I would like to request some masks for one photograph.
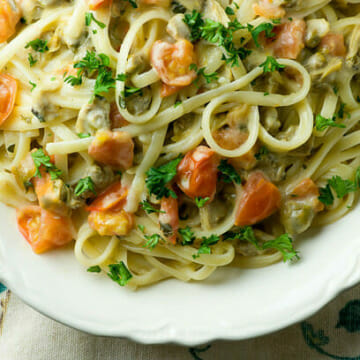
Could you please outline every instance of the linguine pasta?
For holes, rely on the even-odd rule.
[[[75,240],[74,252],[77,260],[92,272],[104,271],[118,284],[138,288],[170,277],[185,281],[206,279],[220,266],[255,268],[298,258],[292,239],[309,228],[337,221],[356,205],[360,183],[360,5],[360,1],[300,0],[119,0],[107,1],[85,0],[64,1],[26,0],[1,0],[0,6],[0,201],[17,209],[18,228],[36,253],[42,253]]]

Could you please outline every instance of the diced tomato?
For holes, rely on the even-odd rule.
[[[72,222],[69,217],[60,216],[44,209],[39,206],[29,206],[17,210],[17,221],[19,229],[21,233],[29,243],[35,253],[42,253],[62,246],[72,241],[74,237],[74,230]]]
[[[160,92],[160,96],[163,98],[172,95],[176,93],[184,87],[176,86],[171,86],[164,83],[162,83],[161,91]]]
[[[126,187],[122,186],[120,181],[111,185],[96,197],[92,203],[86,207],[86,211],[96,211],[117,210],[123,208],[126,203],[128,191]]]
[[[321,40],[320,45],[319,45],[321,50],[334,56],[346,57],[347,51],[344,41],[344,35],[342,34],[328,33],[328,34],[324,36]]]
[[[4,74],[0,74],[0,126],[5,122],[12,112],[14,107],[17,91],[17,81],[13,77]]]
[[[115,211],[116,210],[98,211],[91,211],[88,217],[88,222],[90,227],[97,231],[100,235],[105,236],[111,236],[115,235],[122,236],[128,234],[133,227],[134,223],[134,215],[126,212],[126,211],[122,209]]]
[[[96,10],[103,6],[106,6],[112,3],[112,0],[89,0],[89,6],[90,10]]]
[[[253,4],[253,9],[256,15],[270,19],[279,19],[284,17],[286,13],[284,9],[279,6],[274,4],[272,0],[260,0],[258,4],[257,3]]]
[[[20,19],[20,12],[14,9],[10,4],[8,0],[0,0],[0,43],[4,42],[5,41],[15,33],[16,26]]]
[[[177,183],[181,190],[187,195],[192,198],[201,197],[203,198],[210,197],[209,203],[212,200],[215,194],[216,190],[218,167],[220,160],[217,154],[211,149],[205,146],[198,146],[197,148],[187,153],[177,167]]]
[[[239,226],[252,225],[263,220],[273,214],[277,210],[280,208],[281,196],[280,192],[276,186],[268,180],[267,180],[262,172],[257,171],[250,174],[241,194],[238,202],[235,223],[235,225]]]
[[[274,28],[273,32],[277,34],[275,37],[270,39],[271,42],[270,45],[274,50],[274,55],[281,58],[296,59],[304,47],[304,39],[305,35],[306,25],[305,21],[300,19],[296,19],[285,23]]]
[[[178,201],[172,197],[163,197],[161,200],[161,205],[159,217],[159,221],[161,229],[164,235],[171,243],[176,244],[176,240],[179,226],[179,224]]]
[[[159,40],[154,43],[151,52],[151,62],[153,67],[160,77],[163,83],[172,86],[179,86],[181,87],[190,85],[197,75],[195,71],[190,69],[191,64],[196,63],[196,59],[193,44],[187,40],[182,39],[173,44]]]
[[[133,164],[134,148],[134,144],[131,137],[128,133],[120,131],[113,132],[106,130],[99,130],[96,134],[95,138],[92,142],[88,150],[90,156],[100,163],[112,166],[113,168],[120,169],[128,169]]]
[[[302,200],[310,198],[313,198],[313,207],[315,212],[319,212],[323,210],[324,208],[324,204],[318,200],[319,195],[319,191],[318,186],[314,183],[312,179],[308,178],[302,180],[293,190],[291,194],[291,196],[296,200]]]
[[[110,115],[111,129],[113,129],[120,128],[129,124],[129,122],[123,118],[123,117],[120,113],[115,102],[112,102],[110,106]]]

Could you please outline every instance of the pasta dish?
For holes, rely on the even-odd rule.
[[[310,228],[335,222],[356,206],[360,184],[360,0],[350,0],[0,0],[0,201],[15,208],[18,228],[35,253],[40,254],[74,242],[75,257],[89,272],[106,274],[119,285],[135,289],[170,277],[185,281],[207,279],[218,267],[231,266],[246,268],[264,267],[279,261],[296,261],[300,254],[294,247],[294,238]]]

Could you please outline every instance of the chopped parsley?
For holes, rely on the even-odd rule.
[[[360,166],[356,169],[355,176],[355,183],[358,188],[360,188]]]
[[[332,178],[327,181],[330,186],[335,192],[338,198],[342,198],[349,193],[357,190],[357,186],[356,185],[353,181],[347,179],[343,180],[340,176],[337,175],[332,177]]]
[[[87,269],[87,272],[98,273],[102,272],[101,271],[101,270],[100,266],[96,265],[94,266],[92,266]]]
[[[128,76],[124,73],[120,74],[119,73],[116,79],[118,81],[124,81],[126,80]]]
[[[265,156],[269,154],[269,150],[266,148],[268,147],[262,146],[256,154],[254,155],[255,159],[259,161],[260,160]]]
[[[260,47],[260,45],[258,41],[259,35],[263,32],[264,32],[266,37],[269,38],[276,36],[276,34],[272,32],[273,28],[274,28],[273,24],[269,23],[263,23],[255,27],[249,23],[247,26],[249,32],[250,32],[256,47]]]
[[[32,86],[31,91],[31,92],[36,88],[37,84],[31,81],[29,81],[29,84]]]
[[[36,168],[35,176],[41,178],[40,167],[44,166],[45,170],[50,174],[51,178],[51,180],[57,179],[61,175],[62,171],[55,166],[51,161],[50,157],[44,153],[43,149],[37,149],[36,151],[31,153],[31,156],[33,160],[34,164]]]
[[[225,9],[226,14],[229,15],[234,15],[235,13],[233,9],[231,7],[227,6]]]
[[[143,233],[145,232],[145,226],[140,224],[138,226],[139,230]]]
[[[66,83],[70,84],[72,86],[77,86],[82,84],[82,70],[78,70],[77,72],[77,76],[70,75],[65,78],[64,81]]]
[[[85,138],[87,138],[91,136],[91,134],[87,133],[78,133],[77,136],[82,139]]]
[[[215,72],[207,74],[205,74],[205,67],[198,69],[196,64],[191,64],[190,66],[190,70],[195,70],[198,76],[203,76],[208,84],[212,82],[213,81],[217,81],[218,79],[218,74]]]
[[[193,244],[193,243],[196,238],[194,234],[194,233],[188,225],[186,228],[180,228],[179,227],[178,232],[181,237],[181,245],[186,246],[184,245],[189,245]]]
[[[266,241],[261,245],[259,243],[255,236],[254,232],[250,225],[243,228],[241,228],[236,232],[232,232],[230,231],[224,234],[224,240],[241,240],[250,242],[255,248],[259,250],[274,249],[282,253],[284,262],[295,259],[299,259],[298,252],[294,250],[291,237],[287,234],[283,234],[275,239]]]
[[[171,4],[172,11],[177,14],[180,13],[184,14],[186,12],[186,8],[181,4],[176,1],[172,1]]]
[[[345,110],[346,104],[344,103],[340,103],[340,106],[338,111],[336,115],[338,118],[343,119],[346,114],[348,118],[350,118],[350,114],[349,112]]]
[[[331,118],[326,118],[318,114],[315,119],[315,126],[316,130],[321,131],[323,131],[329,127],[333,127],[344,128],[347,126],[345,124],[337,123],[336,122],[336,116],[334,116]]]
[[[42,53],[43,53],[49,50],[48,45],[47,47],[48,40],[36,39],[27,43],[25,47],[26,49],[30,47],[35,51]]]
[[[174,109],[175,108],[182,104],[182,101],[176,101],[174,105]]]
[[[142,95],[142,90],[141,88],[125,86],[125,88],[121,95],[126,98],[135,94],[138,93],[141,95]]]
[[[227,183],[235,182],[237,184],[241,184],[241,179],[240,175],[236,172],[235,168],[225,160],[221,160],[219,167],[218,165],[218,169],[221,173],[221,177],[220,175],[221,180]]]
[[[90,191],[96,196],[95,185],[91,177],[89,176],[86,177],[81,179],[80,179],[75,188],[74,192],[76,196],[79,196],[85,192]]]
[[[201,197],[196,197],[195,200],[195,202],[198,208],[201,208],[205,206],[205,204],[211,199],[208,197],[203,198]]]
[[[140,203],[140,204],[145,212],[148,214],[155,213],[165,213],[165,211],[162,211],[152,206],[149,201],[144,200],[144,201]]]
[[[132,275],[122,260],[120,263],[114,264],[110,264],[109,266],[109,270],[110,270],[107,274],[113,281],[117,283],[121,286],[125,286],[131,279]]]
[[[179,157],[165,164],[158,167],[151,167],[146,173],[147,176],[145,181],[147,187],[150,194],[154,194],[158,200],[164,197],[170,197],[177,198],[177,196],[173,190],[166,186],[176,175],[176,169],[182,158],[180,155]]]
[[[143,247],[146,247],[152,250],[157,246],[160,241],[165,242],[165,240],[158,234],[154,234],[150,235],[144,235],[144,236],[147,241]]]
[[[261,64],[259,66],[263,68],[263,73],[272,72],[280,70],[286,67],[283,65],[279,64],[275,58],[271,56],[267,56],[266,60]]]
[[[323,188],[319,188],[319,198],[318,196],[319,201],[328,206],[333,204],[334,200],[334,198],[330,188],[330,185],[328,184]]]
[[[100,28],[104,29],[106,26],[105,24],[99,21],[94,17],[93,13],[89,12],[85,13],[85,25],[88,26],[90,25],[93,20]]]
[[[197,253],[192,255],[192,256],[195,260],[197,258],[202,254],[211,254],[211,250],[210,246],[213,245],[215,245],[220,239],[220,237],[216,235],[213,234],[209,236],[211,237],[202,237],[203,241],[202,241]]]
[[[28,59],[30,67],[32,67],[36,64],[38,60],[33,58],[32,54],[30,52],[28,55]]]

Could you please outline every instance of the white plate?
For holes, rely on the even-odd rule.
[[[360,281],[360,260],[359,208],[355,209],[341,221],[322,229],[308,233],[297,245],[301,253],[301,260],[295,264],[280,263],[270,267],[255,270],[227,269],[218,270],[207,281],[198,283],[184,283],[175,280],[165,281],[153,286],[133,292],[119,286],[104,275],[91,274],[75,261],[71,248],[36,256],[16,229],[14,211],[0,205],[0,280],[32,307],[52,318],[70,326],[93,334],[124,337],[145,343],[157,343],[174,342],[189,345],[194,345],[217,339],[242,339],[261,335],[284,327],[308,317],[329,301],[340,291]]]

